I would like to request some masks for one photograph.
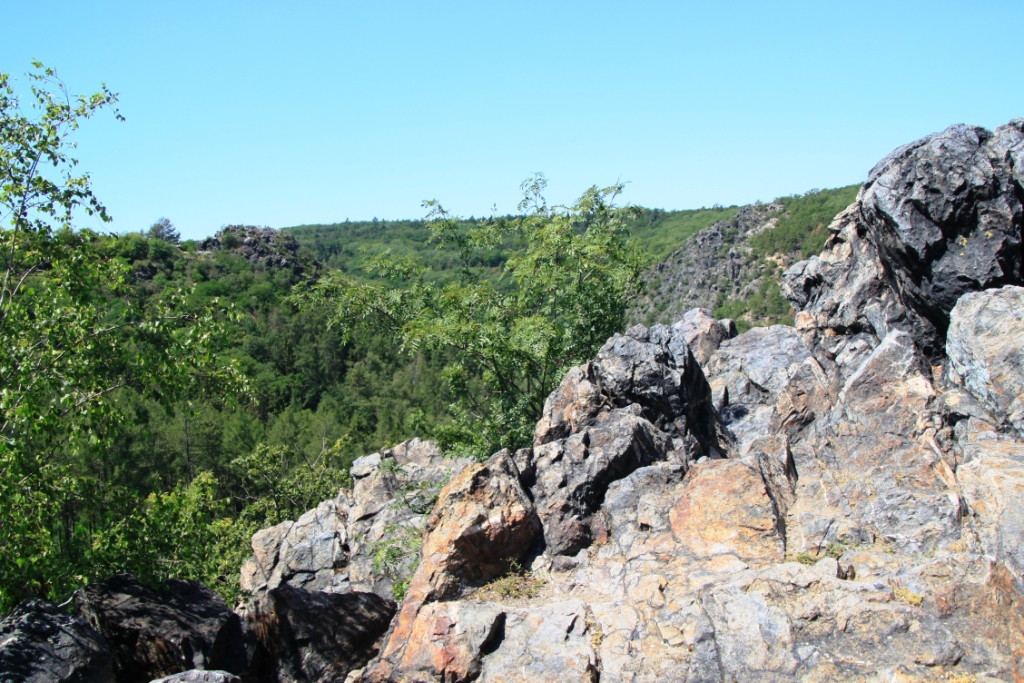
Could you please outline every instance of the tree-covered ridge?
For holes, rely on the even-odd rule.
[[[282,229],[286,233],[294,236],[298,243],[307,248],[327,267],[351,277],[363,277],[365,258],[387,252],[396,257],[414,255],[436,276],[463,266],[455,253],[428,248],[429,228],[426,220],[407,220],[387,221],[375,219],[371,221],[347,221],[342,223],[303,225]],[[675,211],[637,207],[624,228],[647,263],[654,263],[663,259],[689,237],[707,226],[730,217],[738,210],[738,206],[716,207]],[[507,241],[474,255],[474,266],[497,274],[504,265],[508,249],[522,245],[511,236]],[[470,218],[459,221],[467,227],[482,225],[487,219]],[[503,220],[512,220],[515,216],[503,216]]]

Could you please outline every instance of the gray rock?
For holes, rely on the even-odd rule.
[[[796,323],[804,329],[828,329],[842,337],[867,331],[880,340],[895,326],[908,331],[928,358],[941,358],[951,310],[964,293],[1024,282],[1024,258],[1021,253],[1021,231],[1024,226],[1024,211],[1019,196],[1019,167],[1014,165],[1024,149],[1024,120],[1017,119],[993,131],[959,125],[897,149],[873,169],[855,204],[833,221],[824,253],[788,269],[782,290],[803,316]]]
[[[46,683],[57,681],[64,683],[114,683],[113,655],[105,638],[81,618],[76,618],[49,602],[33,599],[20,604],[0,622],[0,680],[7,682]]]
[[[131,575],[118,575],[83,587],[75,596],[75,612],[106,638],[114,654],[116,676],[119,683],[146,683],[156,678],[195,668],[225,670],[235,674],[244,674],[249,668],[248,636],[238,615],[229,610],[221,597],[199,582],[170,580],[162,590],[149,589]]]
[[[929,357],[943,348],[949,313],[964,293],[1022,281],[1021,229],[1024,224],[1024,210],[1014,184],[1014,160],[1024,149],[1024,120],[1017,119],[993,133],[981,128],[958,125],[895,150],[872,169],[859,199],[869,238],[878,250],[903,304],[913,311],[913,333]]]
[[[435,442],[413,439],[383,451],[357,459],[351,469],[355,482],[352,491],[340,493],[337,498],[323,502],[294,521],[288,521],[256,533],[252,538],[253,557],[241,568],[240,586],[245,592],[253,593],[287,584],[298,588],[328,592],[371,591],[386,597],[392,596],[395,585],[408,581],[418,559],[405,547],[414,545],[422,534],[423,524],[443,484],[471,461],[444,457]],[[390,559],[383,563],[377,558],[384,554]]]
[[[963,295],[952,311],[946,346],[949,359],[950,379],[965,388],[1000,419],[1014,428],[1020,436],[1024,436],[1024,287],[1008,286],[1002,288]]]

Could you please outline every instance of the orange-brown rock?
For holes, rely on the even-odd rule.
[[[734,460],[715,460],[695,465],[688,475],[689,481],[670,513],[673,535],[687,551],[699,557],[727,554],[733,554],[745,560],[780,561],[786,549],[778,532],[778,522],[771,498],[759,471],[745,462]]]
[[[466,657],[450,645],[426,646],[433,632],[442,629],[443,615],[433,613],[442,608],[431,608],[423,618],[419,618],[422,610],[431,603],[456,598],[467,588],[481,585],[507,571],[511,561],[520,559],[529,551],[540,533],[540,523],[533,506],[519,482],[518,471],[507,451],[500,451],[484,463],[467,467],[443,489],[434,510],[428,518],[420,565],[414,575],[398,616],[382,650],[381,657],[366,673],[367,680],[378,682],[389,681],[411,670],[422,671],[425,666],[446,681],[465,680],[455,676],[455,671],[467,671]]]

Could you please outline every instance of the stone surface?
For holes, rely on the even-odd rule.
[[[40,600],[29,600],[20,604],[0,622],[0,680],[7,682],[46,683],[57,681],[64,683],[114,683],[113,653],[104,637],[82,619],[73,617],[53,604]]]
[[[242,683],[243,679],[230,673],[223,671],[191,670],[180,673],[154,680],[150,683]]]
[[[118,575],[86,586],[75,595],[75,612],[104,636],[113,651],[116,677],[119,683],[147,682],[157,678],[191,669],[221,669],[237,674],[245,674],[249,665],[246,634],[239,616],[229,610],[221,597],[198,582],[170,580],[162,590],[149,589],[131,575]]]
[[[457,598],[469,587],[480,586],[507,571],[511,561],[522,559],[532,548],[540,533],[540,523],[532,504],[521,485],[516,465],[506,451],[500,451],[485,463],[468,466],[446,486],[427,522],[421,562],[414,575],[394,625],[381,652],[381,658],[367,675],[370,681],[383,681],[398,673],[407,673],[404,667],[415,659],[415,668],[426,661],[408,654],[408,648],[422,639],[424,625],[433,622],[420,619],[423,609],[433,610],[432,603]]]
[[[351,670],[362,668],[376,653],[382,636],[395,612],[395,604],[373,593],[351,592],[340,594],[307,591],[283,584],[251,599],[247,609],[247,619],[258,642],[254,676],[261,681],[297,681],[313,683],[343,681]]]
[[[703,308],[694,308],[683,314],[682,318],[671,326],[673,336],[681,335],[698,363],[702,368],[723,342],[738,335],[735,325],[731,320],[716,320],[709,309]]]
[[[958,125],[895,150],[872,169],[856,203],[834,221],[824,253],[792,267],[786,274],[783,291],[804,315],[797,323],[839,333],[842,338],[863,331],[880,340],[895,324],[910,333],[928,358],[941,358],[951,311],[962,294],[1022,282],[1021,230],[1024,225],[1018,162],[1024,146],[1024,120],[1018,119],[992,132],[980,128]]]
[[[947,349],[951,379],[966,389],[1000,419],[1013,427],[1019,435],[1024,436],[1024,287],[1008,286],[1002,288],[967,294],[958,301],[951,314],[951,322],[947,337]]]
[[[371,591],[390,599],[396,586],[408,582],[417,563],[416,552],[426,519],[443,484],[469,463],[469,459],[446,458],[432,441],[413,439],[385,451],[357,459],[352,468],[353,490],[341,492],[337,498],[323,502],[294,521],[288,521],[256,533],[252,539],[253,557],[242,567],[240,585],[243,591],[252,593],[286,584],[305,589],[330,592]]]
[[[689,474],[689,481],[671,512],[670,519],[674,536],[687,552],[700,557],[729,554],[748,562],[763,560],[782,561],[785,549],[778,527],[785,522],[779,519],[760,472],[756,468],[737,460],[718,460],[696,465]]]

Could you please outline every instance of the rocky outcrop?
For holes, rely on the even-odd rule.
[[[290,681],[314,683],[344,681],[351,670],[362,668],[378,651],[379,642],[395,612],[394,603],[372,593],[353,592],[341,593],[310,592],[284,584],[262,593],[247,606],[247,618],[259,644],[252,678],[259,681]]]
[[[82,619],[73,617],[53,604],[40,600],[28,600],[17,607],[0,622],[0,681],[46,683],[53,681],[72,683],[115,683],[111,650],[105,638]]]
[[[442,680],[467,680],[472,672],[472,656],[452,654],[452,648],[442,646],[440,655],[432,656],[416,651],[416,644],[445,632],[439,621],[451,618],[439,616],[435,603],[456,599],[473,587],[478,587],[508,571],[511,563],[520,560],[532,547],[540,531],[540,524],[533,506],[520,483],[518,469],[507,451],[500,451],[484,463],[467,467],[446,486],[427,523],[421,562],[410,584],[408,593],[381,653],[380,659],[367,675],[369,681],[385,681],[397,676],[409,678],[419,676],[438,677]],[[498,627],[492,619],[489,628],[475,648],[477,652],[488,644],[487,633]],[[456,652],[475,631],[460,633],[459,643],[453,647]]]
[[[192,669],[224,670],[234,674],[244,674],[249,666],[247,636],[239,616],[227,608],[222,598],[207,587],[195,582],[170,580],[160,592],[149,588],[130,575],[118,575],[82,588],[75,596],[75,612],[103,635],[113,652],[117,683],[146,683],[160,677]]]
[[[285,584],[313,591],[346,592],[350,590],[369,591],[390,598],[407,584],[418,562],[420,542],[426,520],[444,483],[467,466],[471,460],[446,458],[434,442],[412,439],[393,448],[357,459],[352,468],[354,485],[351,491],[342,491],[337,498],[324,502],[295,521],[288,521],[256,533],[252,539],[253,557],[242,567],[240,584],[243,591],[255,593]]]
[[[896,151],[874,169],[856,201],[831,224],[825,252],[788,270],[784,289],[797,312],[796,327],[772,326],[734,336],[729,326],[695,310],[674,326],[635,327],[607,341],[594,360],[570,371],[545,404],[531,447],[466,467],[445,486],[424,525],[418,566],[378,656],[350,681],[626,681],[631,682],[1020,680],[1024,675],[1024,436],[1019,430],[1024,370],[1016,340],[1021,336],[1021,121],[994,131],[957,127]],[[376,477],[383,455],[353,471],[376,495],[371,506],[380,515],[396,493]]]
[[[751,262],[749,242],[751,238],[776,226],[786,210],[781,201],[767,204],[759,203],[740,207],[734,216],[715,223],[697,232],[663,261],[645,273],[646,293],[633,303],[627,319],[637,322],[675,322],[697,309],[709,310],[718,305],[719,297],[744,298],[759,290],[766,266]],[[703,363],[698,350],[693,351],[699,362]],[[788,259],[784,256],[780,259],[788,266]]]
[[[595,534],[593,515],[600,506],[609,485],[638,468],[671,457],[686,466],[692,460],[719,452],[717,425],[709,385],[688,346],[688,342],[706,349],[726,334],[709,325],[715,336],[679,325],[675,327],[657,326],[649,330],[639,325],[607,341],[593,362],[570,371],[547,401],[535,433],[533,449],[516,454],[544,525],[544,536],[548,552],[555,555],[573,555],[591,543]]]
[[[298,241],[290,233],[267,227],[231,225],[224,227],[213,236],[205,239],[198,244],[198,249],[203,252],[218,250],[231,251],[238,254],[259,268],[291,269],[297,274],[316,269],[315,259],[311,256],[303,258]]]

